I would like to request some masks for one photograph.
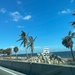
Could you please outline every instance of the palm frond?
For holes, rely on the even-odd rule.
[[[73,46],[73,42],[71,36],[67,36],[63,38],[62,43],[65,47],[70,48]]]
[[[32,43],[33,41],[33,37],[31,36],[27,37],[29,38],[29,42]]]
[[[17,42],[19,41],[22,40],[22,38],[16,41]]]
[[[64,40],[64,38],[61,39]]]
[[[73,23],[72,21],[72,26],[75,27],[75,20]]]
[[[71,14],[75,16],[75,13]]]
[[[30,42],[29,44],[28,42],[26,50],[27,49],[30,47]]]
[[[20,45],[21,46],[24,42],[24,40],[23,40]]]
[[[72,34],[70,30],[68,33],[69,36]]]
[[[75,21],[71,22],[69,23],[71,23],[71,27],[75,27]]]
[[[73,24],[71,25],[75,25],[75,21],[71,23]]]
[[[23,38],[27,35],[26,34],[23,30],[22,32],[19,36],[22,38]]]
[[[34,38],[34,42],[36,40],[37,36]]]
[[[73,32],[71,36],[74,38],[75,36],[75,31],[74,34]]]

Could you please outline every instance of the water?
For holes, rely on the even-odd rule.
[[[63,58],[71,58],[72,57],[71,52],[72,51],[66,51],[62,52],[51,52],[54,54]],[[27,55],[25,54],[18,54],[18,56],[19,56],[23,57]],[[36,56],[37,54],[38,53],[34,53],[33,56]],[[28,54],[29,57],[31,54]],[[75,56],[75,52],[74,50],[74,54]]]
[[[55,55],[60,56],[63,58],[71,58],[72,56],[71,51],[66,51],[62,52],[54,52]],[[75,56],[75,52],[74,50],[74,54]]]

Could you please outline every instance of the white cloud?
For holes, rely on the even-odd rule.
[[[19,12],[15,11],[17,12],[14,12],[10,13],[10,14],[13,19],[13,21],[17,21],[16,22],[20,20],[22,17]]]
[[[36,46],[33,48],[38,49],[43,48],[40,46]]]
[[[24,28],[24,26],[16,26],[19,28]]]
[[[10,46],[10,48],[14,48],[16,46]]]
[[[23,20],[29,20],[31,17],[31,15],[22,16],[24,15],[22,15],[17,11],[15,12],[10,13],[10,15],[13,19],[13,21],[18,22],[16,21]]]
[[[23,3],[21,1],[17,1],[18,6],[19,5]]]
[[[5,8],[1,8],[0,11],[2,13],[6,13],[7,10]]]
[[[25,20],[27,20],[31,19],[31,15],[28,15],[22,18]]]
[[[75,2],[73,1],[75,0],[71,0],[71,3]]]
[[[64,10],[60,12],[57,13],[59,14],[66,14],[71,13],[71,10],[69,9],[65,9],[67,10]]]

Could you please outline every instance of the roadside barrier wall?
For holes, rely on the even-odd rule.
[[[69,66],[65,66],[59,65],[61,66],[57,65],[53,65],[45,64],[40,64],[32,63],[31,75],[71,75],[75,75],[75,67]],[[33,74],[33,73],[34,73],[35,74]]]
[[[0,66],[7,67],[7,68],[11,68],[12,64],[12,61],[2,60],[0,60]]]
[[[29,74],[30,67],[30,63],[24,62],[17,62],[13,61],[12,64],[11,70],[12,69],[13,69],[17,71],[19,71],[26,74]]]
[[[0,60],[0,66],[6,67],[20,72],[24,73],[28,75],[75,75],[75,67],[74,65],[70,66],[72,65],[62,65],[64,66],[60,65],[56,65],[46,64],[34,63],[22,62],[14,61]]]

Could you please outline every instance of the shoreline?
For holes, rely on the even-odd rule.
[[[55,59],[50,60],[48,59],[44,61],[39,59],[38,58],[33,56],[34,57],[28,57],[30,58],[25,57],[21,57],[11,56],[13,57],[8,57],[0,58],[2,60],[17,61],[22,62],[26,62],[37,63],[41,63],[50,64],[54,64],[61,65],[59,64],[64,65],[71,65],[69,64],[74,65],[75,65],[75,62],[72,61],[72,58],[60,58],[64,61],[62,62],[60,61],[59,63],[56,59],[54,60]]]

